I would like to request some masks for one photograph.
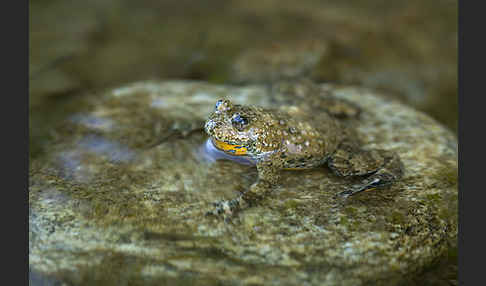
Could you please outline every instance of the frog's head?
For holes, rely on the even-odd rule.
[[[215,147],[229,154],[236,155],[247,155],[258,140],[262,133],[259,127],[261,119],[262,112],[260,108],[250,106],[234,105],[227,99],[217,100],[214,110],[210,115],[205,124],[205,131],[210,137]]]

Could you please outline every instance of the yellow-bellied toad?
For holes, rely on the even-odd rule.
[[[360,185],[340,193],[341,197],[347,197],[370,189],[387,185],[397,180],[402,176],[403,166],[397,154],[384,150],[363,150],[351,131],[337,120],[332,112],[320,112],[318,116],[305,107],[291,106],[283,106],[277,109],[267,109],[255,106],[248,106],[232,104],[228,99],[217,101],[214,111],[210,115],[205,124],[205,131],[210,137],[211,144],[219,150],[234,156],[244,156],[256,164],[258,172],[258,179],[249,189],[233,199],[217,202],[211,214],[231,215],[245,206],[254,204],[271,191],[273,185],[278,182],[280,170],[287,169],[313,168],[326,164],[339,176],[363,176],[364,178]],[[339,110],[340,114],[344,111],[349,115],[354,116],[360,113],[355,107],[350,105],[343,108],[335,108],[329,105],[330,110]],[[338,100],[333,105],[344,103]]]

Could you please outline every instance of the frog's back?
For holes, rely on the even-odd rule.
[[[285,123],[282,126],[282,148],[281,152],[285,161],[284,166],[289,169],[310,168],[314,168],[323,164],[327,159],[336,149],[343,138],[343,126],[332,117],[325,112],[311,113],[294,106],[282,106],[279,110],[284,114],[282,118]]]

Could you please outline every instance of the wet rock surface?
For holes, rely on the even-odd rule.
[[[162,283],[204,285],[214,284],[249,285],[383,285],[420,284],[419,277],[443,257],[455,251],[457,232],[457,143],[453,134],[428,116],[366,89],[326,84],[320,86],[336,96],[354,102],[365,110],[355,123],[367,147],[395,150],[402,158],[406,171],[401,181],[386,189],[367,192],[343,201],[333,196],[355,182],[334,176],[326,167],[305,171],[286,171],[272,195],[259,205],[243,212],[229,224],[204,215],[214,200],[230,197],[251,185],[257,177],[256,168],[229,161],[210,161],[201,150],[207,136],[200,128],[218,98],[229,97],[236,103],[269,106],[285,100],[285,95],[275,96],[267,86],[253,85],[239,87],[190,81],[137,82],[90,97],[86,97],[78,109],[52,130],[50,142],[42,154],[31,162],[29,175],[29,264],[33,279],[78,285],[158,285]]]

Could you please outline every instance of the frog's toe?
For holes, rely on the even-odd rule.
[[[212,215],[217,216],[219,216],[223,214],[228,211],[228,208],[226,203],[225,205],[225,201],[218,201],[216,202],[212,202],[212,209],[206,212],[207,217],[208,216]]]
[[[215,202],[212,203],[213,207],[213,209],[207,212],[206,215],[212,215],[220,217],[223,217],[226,221],[231,217],[236,214],[240,207],[240,198],[236,198],[238,199],[228,200],[223,200]]]
[[[353,188],[348,190],[344,191],[337,194],[336,196],[340,198],[345,199],[352,195],[354,192]]]
[[[368,180],[364,183],[360,185],[356,185],[345,191],[339,193],[336,195],[341,198],[345,199],[350,196],[363,192],[373,190],[380,187],[385,186],[390,183],[389,182],[381,180],[382,179],[376,177]]]

